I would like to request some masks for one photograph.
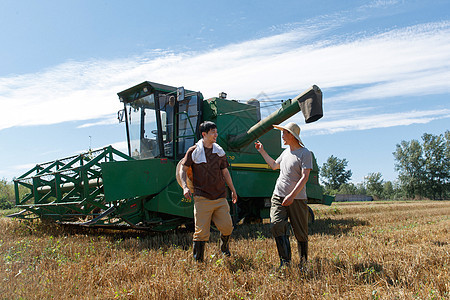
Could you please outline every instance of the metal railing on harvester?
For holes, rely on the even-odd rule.
[[[88,224],[106,219],[109,224],[114,222],[107,216],[115,210],[114,203],[107,203],[104,198],[101,164],[121,160],[135,160],[110,146],[100,149],[81,154],[37,165],[27,172],[14,180],[16,199],[16,206],[25,209],[13,216],[24,219],[40,218],[63,222],[75,222],[81,224]],[[116,220],[120,222],[124,220]]]

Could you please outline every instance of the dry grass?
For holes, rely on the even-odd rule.
[[[206,251],[207,259],[205,263],[193,263],[191,252],[191,234],[183,232],[160,234],[82,230],[45,225],[39,222],[27,223],[0,217],[0,294],[2,299],[243,299],[340,299],[448,299],[450,295],[450,201],[417,201],[405,202],[343,203],[329,207],[313,206],[317,220],[311,227],[310,244],[310,261],[306,273],[294,267],[281,272],[276,270],[278,263],[274,240],[270,238],[268,224],[241,226],[235,230],[231,247],[233,254],[232,258],[224,258],[217,254],[217,233],[213,234]],[[295,242],[292,238],[294,263],[299,263]]]

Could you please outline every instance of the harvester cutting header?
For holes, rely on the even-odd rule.
[[[168,230],[184,225],[189,226],[193,221],[193,202],[183,197],[183,192],[176,180],[176,167],[187,151],[201,137],[198,131],[199,124],[207,119],[216,123],[219,135],[217,141],[226,152],[230,165],[229,169],[239,198],[237,205],[232,205],[235,221],[243,219],[247,221],[267,217],[267,207],[279,172],[271,170],[252,145],[256,139],[260,139],[269,155],[276,157],[282,152],[280,132],[272,129],[274,125],[281,123],[300,111],[304,114],[306,124],[322,118],[322,92],[316,85],[292,99],[285,100],[279,109],[260,121],[260,104],[256,99],[243,103],[227,99],[225,94],[205,100],[200,92],[155,83],[147,81],[117,93],[125,108],[118,113],[119,121],[125,123],[128,155],[110,147],[38,165],[15,180],[16,205],[25,210],[13,216],[23,218],[43,218],[65,223],[73,223],[86,226],[134,228],[156,230]],[[318,168],[314,158],[314,166],[307,184],[308,203],[330,204],[333,198],[323,194],[318,181]],[[26,194],[18,192],[26,188]]]

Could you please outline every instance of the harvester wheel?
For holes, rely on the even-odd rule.
[[[308,224],[310,224],[314,223],[314,221],[315,219],[313,210],[308,206]]]
[[[185,223],[185,227],[188,232],[195,232],[195,225],[194,221],[190,222]]]
[[[249,224],[262,223],[261,211],[264,207],[264,203],[263,199],[259,198],[239,198],[237,205],[238,209],[237,214],[237,222],[243,219],[243,224]]]

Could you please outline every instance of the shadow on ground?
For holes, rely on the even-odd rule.
[[[354,227],[369,225],[369,222],[359,220],[354,218],[338,219],[333,219],[327,218],[325,219],[316,219],[313,224],[309,225],[309,234],[318,234],[333,235],[333,236],[345,234],[349,232]]]
[[[128,240],[139,239],[133,243],[117,243],[118,245],[123,244],[123,247],[135,247],[137,243],[140,247],[150,249],[166,249],[172,247],[180,247],[187,250],[192,244],[192,232],[185,228],[163,232],[155,232],[140,230],[117,230],[64,225],[60,225],[53,223],[35,221],[30,223],[24,222],[21,227],[21,235],[37,235],[58,237],[65,236],[81,235],[93,237],[97,237],[101,236],[119,242]],[[343,219],[316,219],[313,223],[309,225],[309,234],[341,235],[350,231],[353,227],[358,226],[367,225],[367,222],[351,218]],[[256,239],[262,239],[273,238],[270,229],[270,224],[258,223],[260,224],[244,224],[236,226],[231,237],[235,240]],[[217,243],[220,237],[220,233],[212,226],[210,239],[210,243]]]

